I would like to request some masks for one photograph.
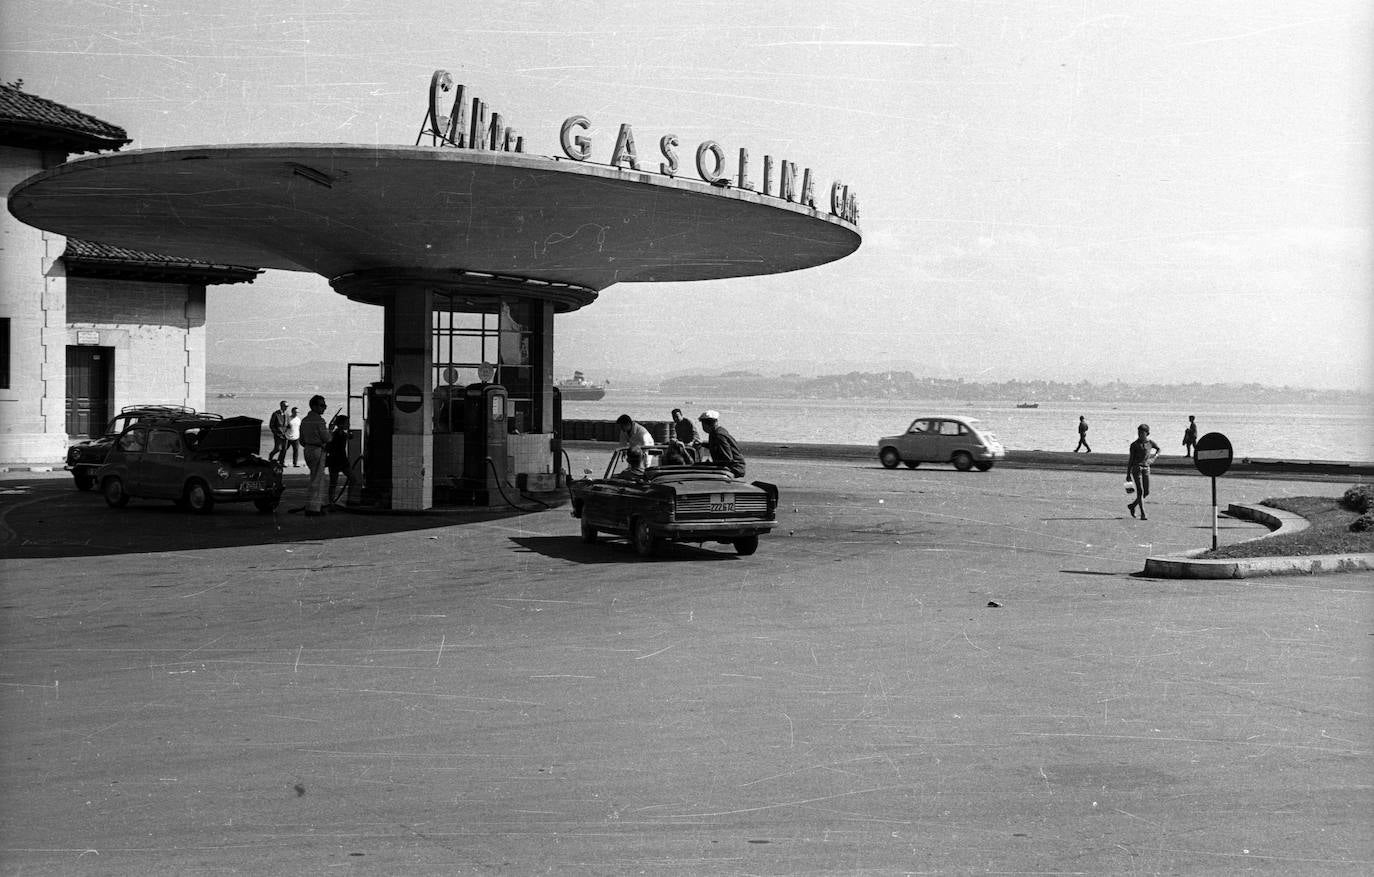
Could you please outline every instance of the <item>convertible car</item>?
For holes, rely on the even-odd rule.
[[[626,474],[624,449],[614,452],[602,478],[585,477],[571,484],[572,515],[581,520],[582,541],[594,544],[602,532],[628,537],[636,553],[643,557],[651,556],[662,542],[719,543],[732,544],[740,555],[752,555],[758,548],[759,536],[776,527],[777,487],[769,483],[744,481],[708,464],[648,466],[643,477]],[[652,446],[646,450],[653,459],[663,450]]]

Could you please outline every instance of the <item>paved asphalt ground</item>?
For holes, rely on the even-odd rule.
[[[718,547],[677,546],[642,562],[619,540],[584,546],[566,507],[525,514],[306,517],[225,505],[203,518],[145,501],[114,511],[58,474],[11,473],[0,480],[0,733],[0,873],[7,874],[1212,874],[1358,874],[1372,871],[1371,574],[1214,581],[1148,579],[1140,574],[1145,556],[1204,546],[1210,539],[1210,491],[1201,476],[1158,476],[1147,523],[1128,517],[1119,472],[999,467],[985,474],[938,467],[885,471],[869,460],[751,459],[750,475],[782,487],[782,526],[749,558]],[[1221,502],[1340,491],[1346,484],[1223,478]],[[1257,536],[1258,526],[1223,519],[1223,541]],[[600,467],[605,452],[574,450],[573,468]],[[293,473],[285,507],[300,504],[305,479]]]

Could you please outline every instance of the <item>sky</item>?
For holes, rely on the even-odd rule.
[[[593,160],[607,164],[618,125],[629,122],[644,153],[665,134],[788,158],[857,193],[863,244],[855,254],[825,266],[771,277],[609,287],[590,307],[556,318],[556,372],[612,379],[759,364],[819,372],[900,368],[935,377],[1153,383],[1232,382],[1374,391],[1371,147],[1374,5],[1363,0],[1171,2],[835,2],[686,0],[674,3],[289,0],[48,0],[0,4],[0,79],[123,127],[139,148],[274,142],[413,144],[424,117],[431,73],[446,68],[526,135],[526,151],[556,156],[562,119],[581,113],[592,121]],[[377,360],[381,352],[381,309],[347,302],[319,276],[272,270],[251,285],[211,288],[207,324],[210,364]]]

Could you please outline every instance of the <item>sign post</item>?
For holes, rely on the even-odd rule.
[[[1197,441],[1194,451],[1194,463],[1197,470],[1211,478],[1212,510],[1212,550],[1218,548],[1217,522],[1217,491],[1216,478],[1228,471],[1233,459],[1233,448],[1228,438],[1224,434],[1212,432],[1203,436]]]

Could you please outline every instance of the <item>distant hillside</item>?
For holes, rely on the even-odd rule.
[[[207,364],[206,387],[214,392],[253,393],[274,393],[296,388],[343,390],[348,382],[347,363],[323,361],[312,361],[287,365],[260,366],[249,364],[228,365],[214,362]],[[356,368],[354,376],[355,384],[375,380],[375,372]]]
[[[972,382],[959,379],[917,377],[908,371],[856,372],[808,377],[798,374],[766,375],[751,371],[738,370],[712,374],[683,375],[664,380],[659,387],[667,395],[701,397],[713,395],[753,398],[839,399],[846,398],[892,399],[1010,400],[1046,403],[1058,401],[1117,402],[1285,404],[1289,403],[1332,404],[1369,404],[1372,398],[1359,392],[1268,386],[1255,383],[1239,384],[1146,384],[1033,381]]]
[[[852,371],[840,374],[768,373],[758,370],[737,368],[713,373],[678,374],[659,381],[650,377],[616,379],[616,387],[658,389],[671,396],[694,398],[717,396],[789,399],[925,399],[1027,401],[1043,403],[1082,401],[1107,403],[1138,402],[1213,404],[1374,404],[1369,394],[1352,391],[1269,386],[1257,383],[1130,384],[1121,382],[1093,383],[1085,381],[1073,383],[1036,380],[979,382],[953,378],[918,377],[906,370]],[[283,366],[211,363],[207,370],[207,386],[212,392],[271,393],[290,388],[320,388],[336,393],[345,387],[349,376],[345,362],[314,361]],[[354,373],[355,386],[370,381],[376,372],[359,368]]]

